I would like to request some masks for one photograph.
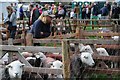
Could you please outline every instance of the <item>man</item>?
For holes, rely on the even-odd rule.
[[[103,9],[102,7],[100,11],[101,13],[101,19],[107,19],[108,17],[109,11],[106,4],[105,3]]]
[[[35,9],[33,4],[30,5],[31,10],[30,23],[31,25],[37,20],[40,15],[39,8],[38,10],[38,6],[37,4]]]
[[[120,15],[120,6],[116,4],[118,3],[114,2],[112,8],[111,17],[114,19],[119,19]],[[119,26],[120,25],[120,21],[118,21]],[[116,23],[116,22],[115,21],[115,23]]]
[[[50,30],[50,26],[52,18],[53,17],[55,16],[53,15],[49,15],[47,11],[44,11],[41,15],[33,24],[32,29],[31,27],[30,33],[32,33],[34,38],[45,38],[49,36],[50,36],[51,31]]]

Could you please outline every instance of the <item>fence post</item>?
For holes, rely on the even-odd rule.
[[[82,34],[82,30],[80,26],[77,26],[76,31],[76,37],[77,39],[81,39],[83,37]]]
[[[26,44],[25,33],[22,33],[21,35],[21,39],[24,41],[21,43],[24,47]]]
[[[2,45],[2,39],[1,30],[0,33],[0,45]],[[0,47],[0,59],[2,56],[2,47]],[[1,65],[2,66],[0,63],[0,72],[2,72],[3,67],[2,69]],[[2,79],[2,74],[0,74],[0,80]]]
[[[64,66],[63,65],[63,70],[64,80],[69,80],[70,76],[70,56],[69,52],[70,54],[69,49],[69,44],[68,46],[69,42],[67,40],[63,40],[62,43],[62,59]]]
[[[0,33],[0,45],[2,45],[2,39],[1,30]],[[0,46],[0,58],[2,55],[2,48]]]
[[[28,33],[26,36],[26,46],[33,46],[33,37],[32,33]]]
[[[14,52],[9,52],[9,56],[8,63],[10,63],[12,61],[13,53]],[[8,45],[13,45],[13,40],[14,39],[10,38],[8,40]]]
[[[7,28],[6,32],[7,38],[6,39],[8,40],[10,36],[9,30]],[[6,26],[8,26],[7,24]]]

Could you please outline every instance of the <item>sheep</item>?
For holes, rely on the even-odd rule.
[[[36,58],[37,57],[41,57],[40,58],[43,64],[43,68],[44,67],[50,68],[51,61],[52,62],[56,60],[50,57],[45,57],[47,56],[43,54],[45,53],[39,52],[39,53],[35,53]]]
[[[34,73],[29,73],[25,71],[22,76],[22,80],[40,80],[38,79],[42,80],[42,78],[40,74]],[[31,57],[24,58],[34,67],[42,67],[42,62],[40,58],[41,57],[37,57],[34,55]]]
[[[47,57],[43,54],[45,53],[40,52],[39,53],[35,53],[34,56],[30,57],[27,57],[26,59],[32,66],[37,67],[45,67],[50,68],[52,62],[55,61],[53,58]],[[48,74],[40,74],[43,79],[44,80],[48,79]],[[29,77],[30,78],[33,74],[31,75],[26,72],[25,71],[25,75]],[[30,76],[30,77],[28,76],[29,74]],[[37,74],[36,73],[36,75],[37,75]],[[25,77],[24,78],[25,80]]]
[[[118,36],[113,36],[112,39],[116,41],[119,41],[120,37]]]
[[[97,52],[100,56],[109,56],[109,55],[105,48],[96,48]]]
[[[99,56],[109,56],[109,55],[105,48],[99,47],[101,48],[96,48],[96,50]],[[108,65],[105,64],[105,68],[108,68]],[[106,61],[105,60],[105,62],[106,62]],[[100,65],[100,64],[99,63],[99,65]]]
[[[73,80],[73,78],[80,79],[78,78],[82,78],[83,75],[82,75],[85,69],[85,67],[91,66],[91,67],[95,65],[95,63],[93,59],[92,54],[88,52],[83,52],[80,54],[73,54],[72,58],[71,56],[70,69],[70,79]]]
[[[57,60],[51,63],[51,67],[49,68],[54,69],[62,69],[63,67],[63,63],[61,61]],[[63,78],[62,74],[57,75],[53,74],[49,74],[49,78],[57,78],[62,79]]]
[[[109,55],[106,49],[104,48],[96,48],[97,52],[100,56],[109,56]],[[110,68],[111,67],[112,68],[117,66],[118,65],[114,62],[111,62]],[[107,64],[106,67],[108,68]]]
[[[86,45],[84,46],[83,44],[79,44],[78,47],[79,47],[79,51],[82,52],[88,52],[92,54],[94,53],[90,45]],[[75,44],[74,43],[70,43],[70,49],[73,51],[75,51]]]
[[[120,50],[118,49],[108,49],[107,47],[106,51],[107,50],[109,54],[114,56],[115,54],[116,56],[119,55]],[[119,67],[118,62],[111,62],[111,68],[115,68]]]
[[[41,57],[36,57],[32,56],[34,57],[27,57],[26,59],[32,66],[37,67],[41,67],[42,66],[42,62],[40,58]]]
[[[26,65],[22,63],[18,60],[17,60],[15,61],[14,61],[10,63],[5,67],[5,71],[4,71],[2,80],[21,80],[23,68],[23,67]]]
[[[81,48],[79,47],[80,48],[80,52],[88,52],[92,54],[94,53],[90,45],[87,45],[83,46]]]

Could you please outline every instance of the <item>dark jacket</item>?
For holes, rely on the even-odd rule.
[[[50,36],[51,31],[50,30],[50,24],[46,24],[41,21],[42,20],[37,19],[34,23],[30,31],[30,33],[32,33],[34,38],[44,38]],[[43,32],[43,34],[40,33]]]
[[[39,10],[40,9],[36,8],[33,10],[32,19],[32,24],[39,18],[40,14]]]
[[[22,20],[24,16],[23,8],[21,7],[20,6],[19,13],[20,19]]]
[[[103,16],[107,16],[109,12],[108,8],[106,6],[102,8],[101,9],[101,15]]]

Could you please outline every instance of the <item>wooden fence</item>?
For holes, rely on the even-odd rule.
[[[69,43],[77,43],[90,44],[95,46],[96,47],[102,47],[116,49],[120,49],[120,45],[119,41],[115,41],[111,39],[86,39],[83,37],[90,36],[120,36],[120,34],[119,32],[101,33],[93,32],[89,32],[83,31],[81,26],[78,26],[78,29],[76,29],[76,33],[72,34],[73,35],[69,34],[62,35],[62,38],[60,38],[60,35],[52,36],[48,37],[50,38],[40,39],[34,39],[32,36],[32,34],[28,34],[27,36],[21,39],[14,39],[16,40],[9,39],[5,41],[3,41],[0,39],[1,40],[1,44],[10,44],[8,45],[0,45],[0,51],[6,52],[4,51],[10,52],[10,54],[12,54],[14,51],[19,58],[19,59],[27,65],[24,70],[29,72],[44,73],[62,74],[64,74],[64,76],[65,80],[67,80],[70,76],[70,55],[71,57],[69,50]],[[38,51],[47,52],[52,52],[50,53],[57,52],[62,53],[62,55],[60,55],[64,64],[64,66],[63,70],[55,69],[39,68],[35,67],[31,67],[31,66],[18,51],[21,52],[25,51],[32,52],[40,52]],[[105,65],[101,63],[103,67],[99,68],[99,67],[95,69],[94,68],[90,68],[86,69],[86,72],[93,73],[116,74],[120,74],[120,69],[118,68],[108,69],[110,68],[106,69]],[[95,54],[94,53],[93,57],[95,60],[109,61],[116,62],[120,62],[120,56],[99,56]],[[63,45],[60,47],[51,47],[43,46],[41,47],[37,46],[33,46],[34,43],[60,43]],[[17,43],[21,43],[24,45],[22,46],[18,46],[12,45]],[[77,37],[77,39],[68,39],[66,38],[71,38],[69,37]],[[11,57],[10,57],[9,61],[11,61]],[[119,53],[120,55],[120,50]],[[9,55],[11,56],[13,55]]]
[[[62,22],[62,26],[65,27],[67,27],[71,29],[73,26],[76,30],[75,32],[69,31],[73,33],[64,34],[62,35],[58,35],[50,36],[49,39],[56,39],[54,38],[59,39],[64,39],[73,37],[78,38],[82,38],[86,36],[86,37],[91,36],[98,36],[96,37],[103,36],[108,36],[106,37],[111,36],[115,36],[120,35],[117,31],[116,33],[116,29],[119,30],[120,30],[120,27],[117,27],[120,25],[113,23],[118,21],[118,19],[110,19],[102,20],[98,20],[90,19],[92,20],[86,19],[82,19],[80,20],[78,19],[79,20],[75,19],[77,20],[71,19],[67,19],[69,20],[65,19],[60,20],[62,19],[58,20],[52,20],[57,22],[54,24],[55,27],[58,21],[59,23],[60,21]],[[21,30],[20,27],[19,28],[18,26],[17,32],[22,31],[22,36],[25,36],[26,35],[25,31],[27,30],[25,24],[27,24],[27,22],[21,21],[17,21],[17,25],[18,23],[19,27],[22,23],[23,26]],[[97,28],[95,27],[99,28],[97,27],[102,28],[106,28],[104,27],[109,28],[110,28],[114,31],[113,32],[103,33],[98,32],[101,30],[97,30],[93,28]],[[2,30],[2,32],[6,32],[7,36],[7,40],[9,37],[9,35],[8,30]],[[85,29],[83,29],[88,27],[92,27],[93,29],[92,31],[88,31]],[[92,24],[91,26],[90,22],[94,21],[92,22],[99,22],[96,24]],[[16,39],[18,36],[17,34]],[[104,24],[101,23],[105,22],[104,23]]]

